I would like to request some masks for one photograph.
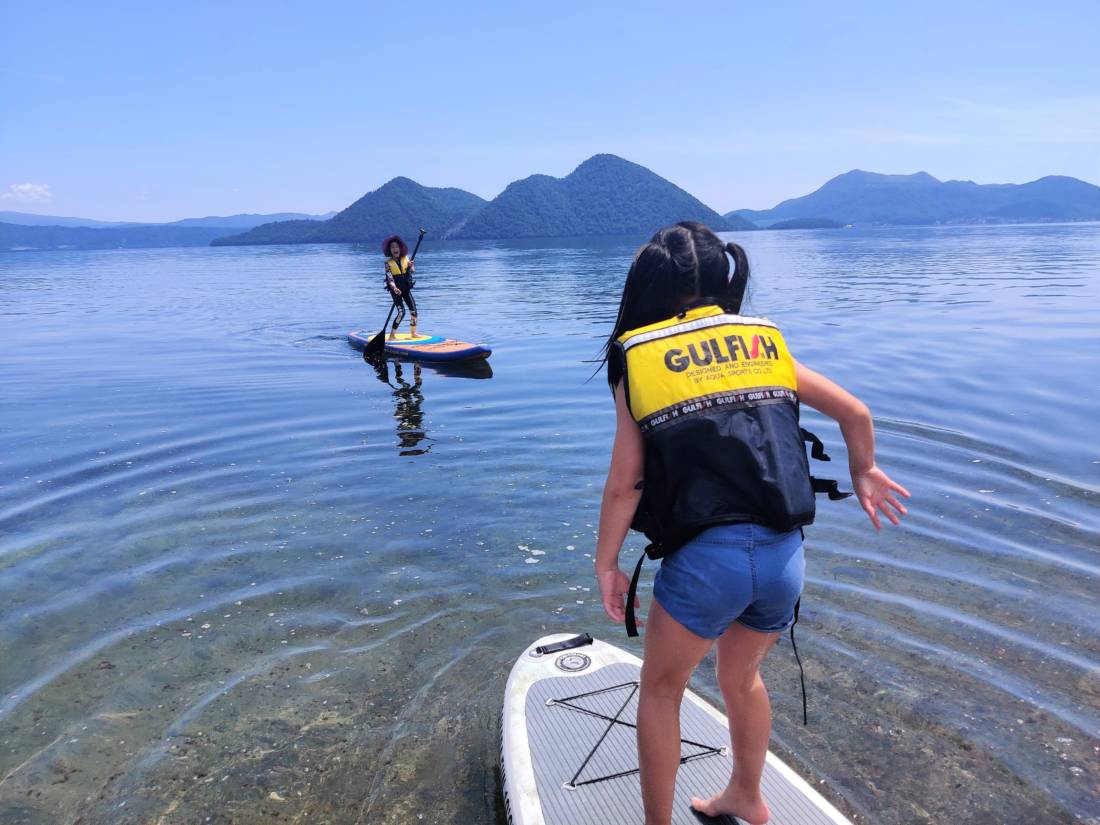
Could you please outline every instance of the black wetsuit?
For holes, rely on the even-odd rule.
[[[396,329],[404,318],[406,304],[415,323],[417,316],[417,309],[414,297],[412,296],[413,282],[413,273],[394,275],[391,271],[390,276],[395,287],[400,291],[400,295],[390,291],[396,310],[396,315],[393,322],[393,328]]]

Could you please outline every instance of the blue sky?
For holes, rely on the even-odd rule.
[[[992,182],[1024,182],[1050,173],[1100,182],[1100,2],[996,3],[771,2],[387,3],[185,2],[42,2],[0,3],[0,209],[118,220],[171,220],[214,213],[337,210],[398,174],[431,186],[457,186],[490,198],[513,180],[538,172],[561,177],[597,151],[619,154],[668,178],[719,210],[769,207],[853,168]]]

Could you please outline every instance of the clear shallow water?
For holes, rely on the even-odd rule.
[[[518,651],[541,632],[587,630],[631,647],[602,616],[589,567],[613,421],[606,385],[591,375],[636,239],[544,243],[426,244],[417,288],[424,329],[493,345],[491,367],[473,373],[393,364],[380,376],[343,339],[350,328],[381,323],[387,309],[374,250],[337,246],[30,253],[0,255],[0,822],[267,822],[351,822],[492,821],[498,817],[495,727],[506,673]],[[811,727],[801,727],[797,672],[785,642],[767,663],[780,751],[855,817],[867,822],[1095,821],[1100,802],[1100,454],[1094,424],[1100,385],[1100,227],[1060,226],[753,233],[741,235],[755,270],[750,309],[778,320],[798,357],[862,395],[877,416],[880,463],[914,493],[907,526],[875,535],[852,503],[823,504],[808,539],[810,580],[798,631],[811,685]],[[841,473],[846,461],[835,427],[810,415]],[[701,670],[696,687],[716,698],[713,676]]]

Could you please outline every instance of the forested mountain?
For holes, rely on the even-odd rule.
[[[248,245],[252,244],[353,242],[376,243],[389,234],[394,233],[415,237],[418,228],[423,226],[441,234],[447,228],[457,224],[486,203],[482,198],[460,189],[425,187],[406,177],[397,177],[364,196],[325,222],[286,221],[261,225],[245,233],[219,238],[212,245]]]
[[[744,220],[727,220],[688,193],[642,166],[609,154],[600,154],[588,159],[567,176],[560,179],[544,175],[534,175],[511,184],[497,197],[463,223],[448,231],[448,237],[472,239],[614,235],[648,236],[661,227],[682,220],[700,220],[717,231],[753,227]]]

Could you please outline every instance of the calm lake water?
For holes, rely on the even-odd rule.
[[[492,344],[491,368],[466,373],[395,363],[377,372],[344,342],[348,329],[380,324],[388,308],[375,249],[339,246],[4,253],[0,261],[0,818],[2,823],[498,823],[497,721],[507,670],[526,644],[544,632],[591,632],[638,651],[601,613],[590,563],[614,417],[604,380],[591,376],[636,240],[442,244],[427,238],[418,260],[422,330]],[[810,685],[810,727],[802,727],[797,671],[787,642],[768,659],[777,751],[860,823],[1100,822],[1100,235],[1098,225],[741,233],[755,271],[749,310],[777,320],[797,356],[864,397],[876,416],[880,463],[913,493],[907,524],[876,534],[853,502],[823,503],[807,541],[809,577],[798,634]],[[847,466],[837,429],[811,413],[809,426],[827,440],[836,474]],[[717,699],[714,675],[702,667],[695,687]],[[632,564],[643,543],[633,536],[623,564]]]

